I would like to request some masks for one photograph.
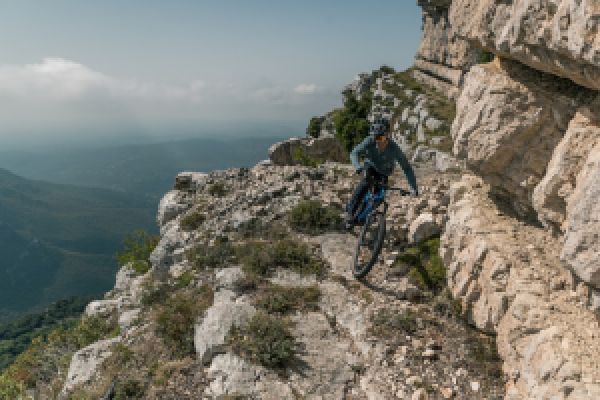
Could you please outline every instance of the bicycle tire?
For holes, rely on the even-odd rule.
[[[379,210],[374,210],[367,218],[364,225],[361,230],[358,239],[354,257],[353,272],[354,277],[358,279],[365,277],[371,270],[377,260],[382,249],[386,228],[385,213]],[[379,226],[377,227],[377,231],[370,259],[364,265],[360,265],[359,261],[360,249],[364,245],[363,241],[370,227],[373,223],[375,217],[380,218]]]

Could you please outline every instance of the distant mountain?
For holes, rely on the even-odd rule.
[[[154,222],[156,203],[145,196],[108,190],[62,185],[24,179],[4,169],[0,169],[0,318],[35,310],[53,301],[75,295],[88,295],[102,292],[112,286],[117,266],[113,256],[120,247],[122,240],[127,234],[136,229],[156,230]]]
[[[262,159],[268,158],[268,148],[272,144],[289,136],[267,137],[212,139],[204,138],[162,143],[127,145],[103,148],[31,153],[18,152],[0,153],[0,167],[6,168],[28,178],[81,186],[96,187],[148,195],[155,200],[171,187],[176,173],[184,170],[201,171],[207,172],[212,170],[233,167],[252,166]]]

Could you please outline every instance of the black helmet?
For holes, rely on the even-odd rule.
[[[385,135],[387,132],[389,127],[388,122],[386,119],[382,118],[376,118],[370,126],[370,130],[369,131],[370,135],[371,135],[375,137]]]

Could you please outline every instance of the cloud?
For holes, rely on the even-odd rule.
[[[312,94],[316,93],[319,89],[317,85],[313,83],[307,84],[308,83],[303,83],[301,84],[300,84],[294,88],[294,92],[299,94],[306,95]]]
[[[312,83],[303,83],[294,87],[265,78],[253,81],[240,76],[238,81],[218,82],[209,77],[193,79],[183,84],[158,83],[108,75],[83,64],[63,58],[49,57],[37,63],[18,65],[0,65],[0,140],[4,143],[10,140],[27,140],[26,134],[34,134],[51,141],[55,132],[68,132],[79,137],[92,136],[104,131],[128,131],[150,127],[167,131],[178,124],[200,126],[206,121],[265,120],[301,119],[330,108],[340,96],[336,93],[325,90]],[[319,92],[318,99],[307,96]]]

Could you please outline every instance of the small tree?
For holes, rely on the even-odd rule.
[[[149,259],[150,255],[158,243],[160,238],[156,235],[152,235],[143,230],[137,230],[126,237],[123,242],[123,250],[117,253],[116,258],[119,264],[122,265],[132,262],[136,271],[140,273],[146,272],[150,264]]]
[[[319,137],[322,126],[322,125],[324,118],[322,117],[315,117],[311,118],[307,128],[306,131],[307,136],[309,136],[315,138]]]
[[[395,72],[395,70],[391,67],[386,65],[382,65],[380,68],[380,71],[385,74],[394,74]]]

